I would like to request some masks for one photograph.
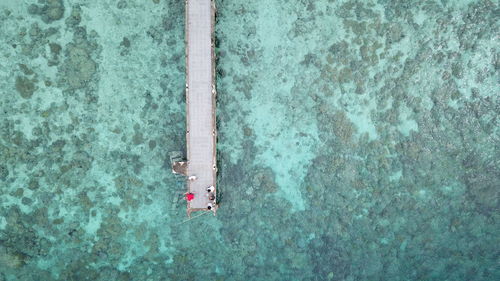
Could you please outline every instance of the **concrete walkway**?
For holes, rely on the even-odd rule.
[[[195,176],[196,180],[188,180],[188,191],[195,195],[194,199],[188,203],[188,213],[199,210],[206,210],[209,203],[214,205],[213,210],[217,209],[215,202],[209,200],[207,188],[216,185],[216,138],[215,105],[214,66],[214,54],[212,42],[214,22],[215,9],[211,0],[186,0],[186,80],[187,126],[187,176]]]

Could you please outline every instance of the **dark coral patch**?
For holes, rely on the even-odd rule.
[[[17,91],[23,98],[27,99],[31,98],[36,89],[36,87],[33,80],[23,76],[17,76],[16,79],[15,83],[15,87]]]

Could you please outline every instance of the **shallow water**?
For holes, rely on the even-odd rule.
[[[497,1],[267,1],[217,0],[217,55],[219,188],[223,196],[217,217],[207,215],[185,222],[184,181],[170,173],[168,152],[185,149],[184,54],[184,1],[100,1],[66,0],[30,1],[1,0],[0,5],[0,132],[0,280],[498,280],[498,206],[500,174],[499,135],[499,10]]]

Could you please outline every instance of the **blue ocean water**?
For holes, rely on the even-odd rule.
[[[0,0],[0,280],[500,280],[498,263],[500,155],[499,142],[499,1],[472,0],[442,1],[224,0],[217,0],[217,49],[218,187],[222,195],[217,216],[205,215],[186,221],[184,178],[171,174],[169,152],[185,150],[185,112],[184,1],[170,0],[25,0]]]

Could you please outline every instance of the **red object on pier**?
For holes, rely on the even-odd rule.
[[[194,194],[192,193],[186,193],[185,197],[187,201],[190,201],[194,199]]]

